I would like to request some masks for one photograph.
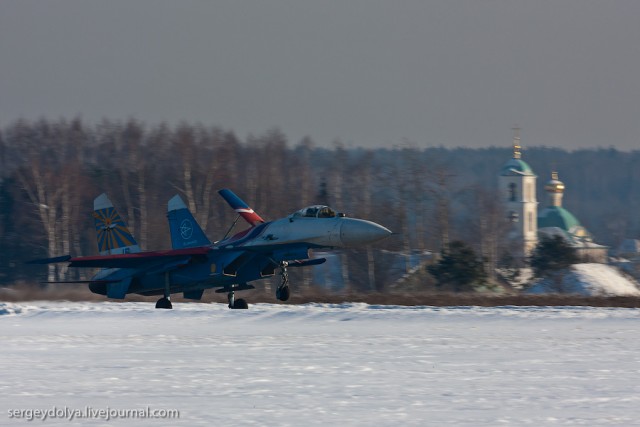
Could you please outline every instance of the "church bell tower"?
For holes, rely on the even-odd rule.
[[[520,129],[516,127],[514,131],[513,148],[513,156],[502,168],[499,178],[500,193],[506,207],[507,215],[512,224],[510,237],[517,245],[517,251],[516,256],[524,258],[529,257],[537,243],[537,221],[536,176],[528,164],[522,160],[520,140]]]

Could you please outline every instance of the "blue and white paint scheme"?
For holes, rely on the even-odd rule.
[[[120,299],[131,293],[145,295],[162,295],[155,308],[172,308],[170,297],[172,293],[183,293],[185,298],[200,300],[205,289],[217,288],[216,292],[227,292],[230,308],[248,308],[245,299],[235,299],[235,291],[255,288],[250,282],[279,273],[283,278],[275,293],[280,301],[288,301],[290,294],[287,268],[322,264],[326,259],[310,259],[309,250],[315,248],[334,248],[362,246],[381,240],[393,234],[387,228],[370,221],[346,217],[323,205],[309,206],[286,217],[269,222],[265,221],[228,188],[218,192],[236,212],[251,225],[248,229],[214,243],[209,240],[179,195],[169,200],[167,211],[172,246],[171,250],[142,252],[121,218],[105,194],[100,195],[94,202],[94,208],[99,256],[72,257],[67,256],[35,261],[32,263],[69,262],[69,267],[102,268],[88,283],[92,292]]]
[[[211,245],[211,243],[179,195],[177,195],[168,201],[168,210],[167,214],[171,235],[172,249],[181,249],[205,246]]]

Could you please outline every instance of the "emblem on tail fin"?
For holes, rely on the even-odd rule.
[[[183,219],[180,225],[180,234],[182,238],[182,239],[186,240],[190,239],[193,233],[193,226],[190,220],[188,219]]]
[[[94,200],[94,210],[93,214],[95,221],[95,225],[97,236],[97,242],[100,255],[132,253],[140,252],[140,248],[124,222],[105,193],[103,193]]]

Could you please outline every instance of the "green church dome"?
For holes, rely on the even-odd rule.
[[[521,176],[519,175],[535,176],[530,166],[524,161],[518,158],[513,158],[503,165],[500,175],[503,176]]]
[[[556,227],[582,238],[581,234],[585,234],[586,230],[581,225],[575,216],[563,207],[555,206],[550,206],[539,212],[538,217],[538,228]]]

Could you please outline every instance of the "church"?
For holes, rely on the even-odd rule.
[[[522,158],[519,129],[515,129],[513,145],[513,157],[506,162],[500,171],[499,180],[499,186],[507,212],[507,216],[512,223],[512,227],[509,237],[515,245],[516,251],[515,256],[522,258],[530,256],[542,236],[551,236],[560,235],[572,246],[576,249],[578,255],[583,262],[593,262],[606,263],[608,247],[596,244],[590,234],[572,213],[562,206],[562,201],[566,186],[559,179],[557,172],[553,172],[551,178],[546,184],[544,188],[547,194],[546,207],[538,212],[538,203],[536,195],[536,186],[537,176],[532,169]]]

